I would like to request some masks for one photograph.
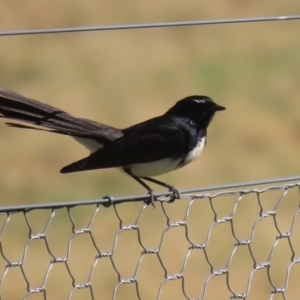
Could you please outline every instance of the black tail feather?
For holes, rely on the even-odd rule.
[[[59,126],[66,129],[87,129],[91,130],[96,129],[103,126],[103,124],[99,124],[75,117],[61,110],[42,103],[36,100],[30,99],[9,91],[0,89],[0,113],[6,118],[27,122],[41,126],[50,127],[55,126]]]
[[[94,138],[104,143],[112,141],[122,136],[123,134],[121,130],[93,121],[81,118],[74,117],[66,112],[35,100],[27,98],[8,90],[0,89],[0,118],[4,118],[29,123],[33,125],[45,127],[49,129],[49,130],[23,125],[15,124],[17,123],[7,123],[8,126],[26,129],[32,129],[48,131],[68,135],[79,137]]]

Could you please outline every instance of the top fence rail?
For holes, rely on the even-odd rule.
[[[110,196],[106,196],[101,199],[84,200],[55,203],[47,203],[31,204],[14,206],[10,206],[0,207],[0,214],[4,213],[24,211],[35,209],[56,209],[65,207],[69,208],[77,206],[86,205],[100,205],[107,206],[128,202],[136,202],[145,201],[150,195],[144,194],[142,195],[134,195],[122,197],[114,198]],[[290,177],[285,177],[272,179],[268,179],[257,181],[253,181],[222,185],[189,189],[184,190],[180,191],[180,192],[184,199],[184,194],[189,194],[205,192],[211,191],[222,190],[235,189],[245,187],[262,185],[279,183],[281,182],[300,181],[300,176],[294,176]],[[155,193],[159,197],[168,197],[172,193],[168,192],[166,193]]]
[[[100,31],[125,30],[140,29],[159,28],[168,27],[191,26],[216,25],[224,24],[247,23],[278,21],[298,20],[300,19],[300,15],[283,15],[279,16],[270,16],[260,17],[240,18],[224,19],[202,20],[187,21],[169,22],[162,22],[150,23],[136,24],[114,25],[87,26],[83,27],[58,28],[36,29],[22,30],[4,31],[0,31],[0,36],[13,36],[26,35],[43,34],[72,33],[77,32]]]

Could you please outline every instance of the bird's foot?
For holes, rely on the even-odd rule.
[[[148,205],[150,205],[150,203],[153,207],[154,209],[155,207],[154,201],[157,201],[157,199],[156,195],[155,195],[153,190],[150,190],[148,194],[149,194],[149,199],[148,199],[144,202]]]
[[[170,195],[170,200],[169,198],[168,203],[173,203],[176,199],[180,199],[180,194],[177,189],[172,186],[170,186],[169,189],[170,192],[172,192],[172,195]]]

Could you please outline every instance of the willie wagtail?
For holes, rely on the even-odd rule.
[[[189,96],[179,101],[164,114],[162,115],[124,129],[118,129],[91,120],[75,117],[63,111],[35,100],[27,98],[11,91],[0,89],[0,117],[24,122],[46,128],[40,128],[13,123],[5,123],[12,127],[47,131],[70,136],[83,145],[91,152],[89,156],[62,168],[60,173],[67,173],[97,169],[118,167],[123,169],[126,173],[146,188],[150,196],[148,203],[152,203],[156,199],[153,190],[143,181],[148,181],[166,187],[173,193],[171,199],[173,200],[180,197],[179,192],[172,186],[149,177],[173,171],[186,165],[199,157],[206,143],[207,133],[207,128],[216,111],[223,111],[225,107],[217,105],[212,99],[206,96]]]

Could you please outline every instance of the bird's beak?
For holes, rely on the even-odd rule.
[[[226,108],[222,106],[220,106],[216,104],[214,108],[213,107],[213,111],[217,112],[215,111],[221,111],[226,110]]]

